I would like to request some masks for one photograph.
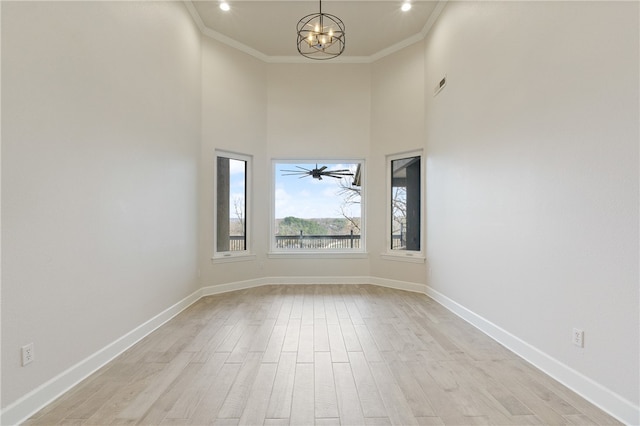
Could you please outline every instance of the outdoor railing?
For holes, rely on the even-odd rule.
[[[300,235],[286,236],[276,235],[276,248],[281,249],[360,249],[360,235],[352,233],[347,235],[304,235],[301,233]]]
[[[339,235],[305,235],[301,233],[300,235],[289,235],[291,236],[276,235],[276,248],[281,249],[357,249],[361,248],[360,239],[360,235],[355,234]],[[230,251],[240,251],[245,249],[245,240],[244,236],[230,236]],[[392,249],[402,249],[405,243],[402,235],[392,235]]]
[[[406,247],[406,243],[404,239],[404,235],[402,234],[398,234],[400,235],[392,235],[392,249],[397,250],[405,249]]]
[[[241,236],[230,236],[230,244],[229,251],[240,251],[245,250],[245,236],[239,235]]]

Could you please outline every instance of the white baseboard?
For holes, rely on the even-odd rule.
[[[289,277],[269,277],[243,281],[218,285],[213,285],[202,288],[203,296],[225,293],[231,291],[242,290],[267,285],[319,285],[342,284],[374,284],[374,278],[365,276],[339,277],[335,276],[331,277],[311,276],[293,276]]]
[[[202,289],[197,291],[157,315],[92,355],[61,373],[6,407],[0,414],[0,426],[15,425],[24,421],[112,360],[201,298]]]
[[[221,294],[227,292],[254,288],[267,285],[299,285],[330,284],[366,284],[371,282],[369,277],[268,277],[223,284],[207,286],[202,289],[202,296]]]
[[[633,425],[640,424],[640,407],[625,399],[566,365],[551,357],[435,290],[423,284],[393,280],[375,277],[356,276],[354,277],[269,277],[204,287],[167,309],[99,351],[40,386],[10,405],[0,413],[0,425],[13,425],[22,422],[80,382],[202,297],[207,296],[268,285],[323,284],[368,284],[425,294],[487,335],[594,404],[626,424]]]
[[[363,284],[371,284],[396,289],[426,294],[427,287],[423,284],[407,282],[367,276],[334,277],[319,277],[321,276],[309,277],[294,276],[292,277],[270,277],[209,286],[202,288],[203,296],[225,293],[231,291],[242,290],[267,285],[321,285],[344,284],[350,285]]]
[[[261,278],[255,279],[217,285],[206,286],[201,289],[202,296],[208,296],[225,293],[233,291],[248,289],[262,286],[268,284]]]
[[[299,276],[293,276],[291,277],[270,277],[266,279],[268,284],[283,285],[318,285],[347,284],[351,285],[358,284],[371,284],[371,277],[365,276],[349,276],[345,277],[335,276],[307,276],[303,277]]]
[[[419,293],[426,294],[427,288],[426,284],[415,283],[381,278],[375,277],[370,277],[370,283],[383,287]]]
[[[631,402],[557,360],[484,318],[480,316],[430,287],[426,287],[425,294],[490,337],[564,385],[571,389],[584,398],[627,425],[640,425],[640,407]]]

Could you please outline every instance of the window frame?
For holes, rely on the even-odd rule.
[[[234,262],[254,259],[256,257],[252,250],[252,216],[252,181],[253,157],[250,155],[229,151],[216,149],[214,152],[213,179],[213,248],[212,262]],[[245,207],[244,216],[245,250],[230,251],[219,251],[217,246],[218,230],[218,157],[245,162],[244,191]]]
[[[425,248],[425,164],[424,153],[422,149],[408,151],[392,154],[385,156],[386,170],[386,196],[385,200],[386,220],[386,227],[385,242],[386,250],[382,253],[382,257],[388,260],[402,261],[407,262],[422,263],[426,261]],[[398,160],[407,159],[413,157],[420,157],[420,217],[419,221],[420,227],[420,250],[404,250],[392,249],[392,235],[393,208],[391,204],[392,194],[392,162]]]
[[[269,230],[269,251],[267,254],[269,258],[363,258],[369,257],[366,250],[366,163],[365,158],[341,157],[339,158],[271,158],[271,165],[270,217]],[[297,249],[277,248],[275,234],[276,183],[277,165],[288,164],[308,164],[315,167],[316,162],[318,164],[360,164],[360,180],[362,183],[360,193],[360,248],[356,249]]]

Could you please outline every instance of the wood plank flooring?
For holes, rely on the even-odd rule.
[[[134,424],[163,425],[462,425],[621,424],[423,295],[367,285],[324,285],[320,286],[268,286],[203,298],[27,421],[26,425],[130,425]]]

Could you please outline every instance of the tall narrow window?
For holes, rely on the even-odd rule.
[[[421,184],[422,178],[421,155],[414,153],[389,157],[389,167],[390,189],[389,197],[390,203],[390,231],[389,250],[394,251],[408,251],[421,252],[422,196],[422,188]]]
[[[248,237],[247,228],[248,212],[248,177],[250,165],[250,157],[241,155],[222,152],[216,152],[215,177],[216,200],[215,205],[215,253],[224,256],[246,253],[248,249]]]

